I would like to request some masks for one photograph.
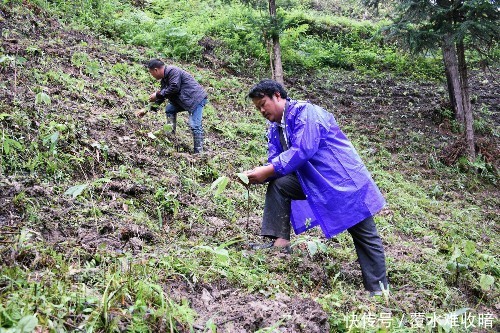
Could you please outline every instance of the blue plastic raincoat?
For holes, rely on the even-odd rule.
[[[289,149],[284,152],[280,143],[278,128],[278,123],[272,123],[268,132],[268,160],[274,167],[275,173],[279,177],[295,172],[301,184],[307,200],[292,200],[291,223],[297,235],[315,226],[319,225],[327,238],[332,237],[378,212],[385,204],[385,200],[353,146],[340,129],[333,115],[317,105],[306,102],[288,99],[284,114],[285,120],[285,129],[288,140]]]

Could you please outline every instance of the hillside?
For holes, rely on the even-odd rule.
[[[447,110],[447,95],[444,83],[381,73],[373,76],[346,69],[312,70],[285,79],[291,96],[308,99],[332,111],[368,166],[389,204],[376,218],[386,251],[391,294],[382,298],[369,298],[361,288],[361,276],[351,239],[347,233],[326,241],[318,229],[292,238],[294,254],[249,251],[244,244],[258,240],[265,186],[251,187],[248,213],[245,187],[234,181],[217,197],[210,185],[221,176],[231,177],[266,161],[265,120],[256,112],[245,94],[259,78],[235,74],[233,69],[209,64],[168,60],[192,73],[209,92],[210,103],[205,109],[206,153],[192,156],[186,113],[180,116],[177,140],[169,140],[163,130],[164,112],[151,113],[139,120],[133,112],[146,107],[147,96],[157,85],[142,64],[159,53],[151,48],[132,45],[84,30],[72,29],[31,1],[14,1],[0,4],[0,127],[1,133],[0,206],[0,332],[54,331],[211,332],[343,332],[352,329],[375,331],[390,320],[391,327],[380,331],[401,332],[418,331],[418,315],[424,316],[428,331],[499,331],[499,264],[498,116],[500,101],[497,89],[498,72],[474,71],[472,88],[480,127],[478,145],[483,157],[472,165],[461,161],[455,149],[460,143]],[[452,327],[451,318],[457,318],[458,326]]]

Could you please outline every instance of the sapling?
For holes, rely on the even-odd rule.
[[[238,173],[236,174],[241,182],[245,187],[247,191],[247,214],[246,229],[248,230],[249,225],[249,221],[250,203],[250,185],[249,180],[247,175],[243,173]]]

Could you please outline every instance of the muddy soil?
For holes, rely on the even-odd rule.
[[[211,320],[216,326],[218,332],[237,333],[253,332],[265,328],[273,328],[272,332],[297,332],[320,333],[329,331],[328,317],[319,304],[310,299],[298,297],[289,297],[283,294],[278,294],[272,299],[256,293],[247,293],[239,289],[232,288],[223,281],[216,285],[207,285],[199,284],[192,290],[184,284],[174,284],[167,286],[168,293],[177,300],[187,299],[198,315],[194,329],[202,331],[206,329],[205,323]]]

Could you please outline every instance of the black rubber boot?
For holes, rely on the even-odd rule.
[[[195,154],[204,152],[203,151],[203,147],[204,135],[203,133],[195,133],[197,134],[193,134],[194,148],[194,152]]]
[[[170,133],[175,135],[176,129],[176,121],[177,115],[175,114],[171,114],[173,115],[167,115],[167,119],[166,124],[172,126],[172,131],[171,129]]]

